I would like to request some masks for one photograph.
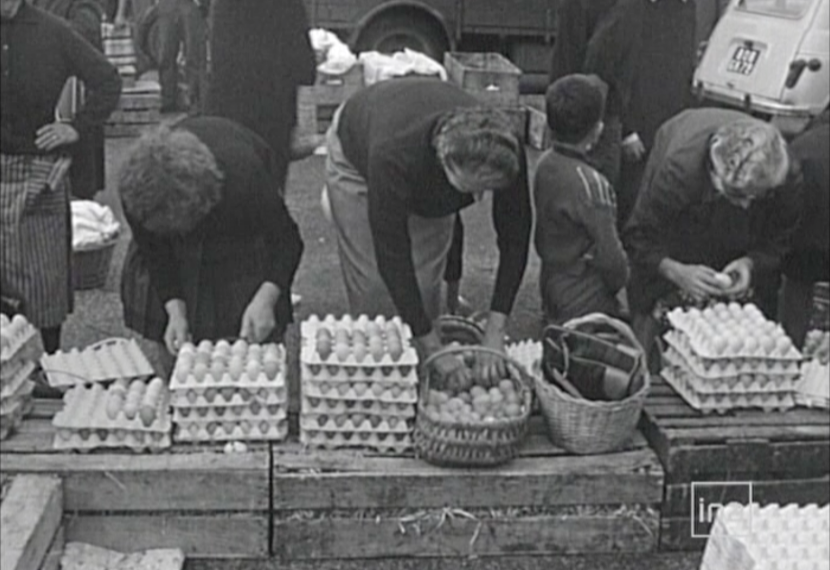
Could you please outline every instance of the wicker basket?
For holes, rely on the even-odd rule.
[[[629,442],[636,429],[650,386],[650,380],[645,360],[644,351],[628,326],[603,314],[592,314],[565,323],[564,328],[576,331],[590,329],[598,324],[610,327],[618,332],[626,345],[637,350],[639,354],[635,377],[631,379],[632,385],[642,384],[633,394],[619,401],[598,401],[575,397],[542,378],[534,377],[536,392],[549,432],[549,437],[554,444],[576,454],[598,454],[619,450]],[[549,365],[543,359],[543,368]]]
[[[432,464],[447,467],[488,467],[507,463],[515,457],[526,433],[532,398],[531,381],[520,365],[500,352],[478,346],[467,346],[462,348],[446,348],[432,355],[423,365],[423,381],[414,434],[414,441],[419,457]],[[466,423],[442,421],[427,415],[425,402],[432,382],[431,365],[436,358],[449,354],[463,353],[467,351],[495,354],[505,359],[510,377],[519,392],[522,404],[522,413],[519,417],[479,423]],[[438,384],[437,379],[432,386]]]
[[[101,288],[105,285],[107,278],[114,250],[118,240],[115,238],[107,242],[91,247],[74,249],[72,255],[72,274],[74,290],[83,290]]]

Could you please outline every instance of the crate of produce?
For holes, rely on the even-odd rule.
[[[519,104],[519,79],[521,75],[521,70],[501,54],[489,52],[479,53],[449,52],[445,54],[444,64],[450,81],[454,82],[465,90],[479,97],[485,102],[491,104],[511,106]]]

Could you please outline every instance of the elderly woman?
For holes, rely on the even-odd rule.
[[[623,237],[633,266],[628,290],[635,331],[649,348],[659,327],[652,314],[659,300],[678,290],[698,302],[713,297],[734,297],[748,294],[762,277],[778,270],[799,221],[801,210],[800,174],[781,135],[773,126],[736,111],[717,109],[696,109],[683,112],[666,122],[657,132],[636,205]]]
[[[338,240],[339,256],[352,314],[399,313],[410,326],[424,357],[433,353],[442,346],[432,324],[439,312],[441,282],[453,236],[455,214],[489,192],[493,194],[493,216],[500,258],[484,344],[502,351],[506,322],[526,266],[531,226],[531,212],[524,150],[504,116],[494,109],[480,107],[477,99],[456,86],[429,78],[404,78],[373,85],[354,95],[337,113],[327,136],[327,189]],[[478,373],[493,378],[504,373],[501,358],[481,358]],[[462,373],[455,358],[440,358],[435,364],[440,374]]]
[[[254,342],[279,339],[292,317],[290,290],[303,248],[300,234],[279,193],[279,182],[268,144],[251,131],[225,118],[202,117],[186,119],[171,128],[164,126],[142,137],[126,158],[119,175],[119,189],[127,219],[133,231],[134,246],[125,263],[122,290],[127,325],[151,340],[164,342],[169,352],[174,355],[184,341],[238,337]]]
[[[61,325],[74,304],[70,272],[71,232],[66,175],[71,161],[69,155],[76,143],[93,127],[102,125],[117,104],[122,85],[118,73],[105,57],[60,19],[20,0],[0,0],[0,15],[2,26],[2,58],[0,159],[1,163],[0,208],[2,235],[0,251],[0,268],[3,295],[19,300],[29,320],[41,330],[46,350],[51,352],[59,349]],[[78,76],[87,87],[88,97],[71,122],[56,121],[56,107],[66,80],[72,76]]]

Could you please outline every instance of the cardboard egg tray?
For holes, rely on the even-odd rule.
[[[674,388],[689,405],[705,413],[712,412],[722,413],[734,409],[755,408],[767,411],[782,411],[792,408],[795,404],[793,392],[754,392],[749,390],[710,393],[705,391],[705,380],[700,379],[688,371],[675,366],[667,366],[662,371],[662,378]]]
[[[35,386],[35,383],[25,377],[23,382],[19,384],[15,391],[0,399],[0,416],[7,415],[15,408],[18,402],[24,399],[30,399]]]
[[[227,420],[202,423],[187,421],[177,422],[175,430],[175,441],[180,442],[204,443],[249,440],[268,440],[279,441],[285,439],[288,433],[288,421],[284,419],[261,419],[257,421],[239,420]]]
[[[312,341],[316,340],[317,331],[321,328],[327,328],[333,332],[336,328],[345,328],[350,331],[360,330],[365,332],[370,322],[374,323],[383,331],[388,323],[393,323],[397,328],[403,341],[411,340],[412,336],[410,327],[398,316],[390,318],[379,316],[370,319],[368,316],[362,315],[356,318],[349,315],[338,318],[330,314],[320,319],[319,315],[312,315],[301,323],[300,329],[302,341]]]
[[[109,339],[80,351],[74,348],[67,352],[60,351],[52,355],[44,355],[39,362],[47,376],[50,386],[58,388],[119,379],[145,378],[154,375],[153,368],[134,339]]]
[[[768,392],[793,392],[800,378],[800,372],[786,373],[778,373],[762,369],[752,369],[746,368],[739,370],[735,368],[729,368],[721,370],[704,370],[700,364],[670,345],[663,355],[664,361],[672,365],[683,369],[692,375],[697,377],[702,391],[719,392],[727,392],[739,388],[743,385],[751,385],[759,387],[757,391]]]
[[[0,440],[4,440],[22,423],[23,419],[33,408],[33,399],[29,396],[19,398],[13,401],[11,405],[0,415]]]
[[[330,400],[319,398],[303,396],[301,406],[302,413],[311,415],[318,414],[334,415],[355,413],[402,418],[413,418],[416,413],[416,406],[411,403],[392,403],[373,400],[354,401],[338,400]]]
[[[383,382],[409,386],[417,385],[418,381],[417,370],[415,366],[366,368],[362,367],[347,368],[338,366],[326,366],[301,363],[301,377],[304,381],[329,382]]]
[[[339,432],[301,429],[300,436],[300,442],[307,446],[331,450],[349,448],[367,448],[383,453],[402,453],[413,448],[413,441],[410,433],[402,433],[382,434],[370,432],[349,433]]]
[[[4,381],[0,382],[0,400],[10,397],[32,376],[36,368],[36,364],[31,361],[22,361],[9,366],[9,375]]]
[[[370,401],[390,403],[409,404],[417,403],[417,385],[402,385],[397,382],[350,382],[326,380],[320,381],[305,379],[302,382],[302,394],[307,397],[338,401]],[[356,389],[356,385],[366,386],[365,391],[359,393],[362,388]]]
[[[171,394],[171,405],[175,408],[220,408],[224,407],[233,408],[250,406],[254,402],[263,405],[284,404],[287,400],[287,390],[285,386],[277,387],[243,388],[232,387],[174,390]]]
[[[241,407],[223,407],[173,408],[173,421],[177,423],[206,424],[214,422],[230,421],[239,422],[246,421],[250,422],[283,420],[287,418],[287,409],[285,405],[278,404],[268,405],[260,405],[255,403],[249,406]]]
[[[210,389],[219,390],[226,389],[246,390],[250,392],[256,392],[261,389],[272,390],[285,389],[286,383],[284,375],[281,371],[274,378],[270,378],[262,371],[255,376],[251,376],[247,373],[243,373],[236,379],[227,372],[218,378],[210,374],[206,374],[201,380],[197,380],[193,375],[189,375],[182,381],[174,371],[170,384],[170,389],[176,392],[188,392],[192,391],[201,394]]]
[[[827,363],[823,364],[817,360],[810,360],[802,366],[802,377],[797,386],[795,397],[797,403],[810,407],[814,407],[830,409],[830,367]]]
[[[300,420],[300,429],[308,431],[334,432],[341,433],[374,433],[379,434],[402,433],[411,433],[414,426],[414,421],[395,417],[386,417],[354,412],[340,415],[318,414],[303,414]]]
[[[529,375],[542,378],[541,364],[543,351],[541,342],[526,340],[515,343],[506,346],[506,352],[508,356],[523,366]]]
[[[772,374],[798,374],[802,360],[800,356],[796,358],[787,358],[750,356],[721,356],[714,358],[702,355],[684,333],[675,330],[666,332],[664,339],[668,344],[682,354],[687,361],[704,375],[708,377],[727,376],[745,372],[766,371]]]
[[[0,351],[0,362],[4,366],[13,359],[28,360],[36,360],[41,357],[43,350],[39,331],[21,315],[16,315],[8,324],[4,323],[0,330],[0,334],[9,344],[4,343]]]
[[[171,444],[170,434],[166,432],[153,432],[131,431],[120,429],[84,429],[58,428],[52,447],[57,450],[68,450],[87,451],[104,448],[128,448],[138,452],[146,450],[157,450],[169,448]]]
[[[776,504],[761,507],[755,503],[747,506],[731,503],[720,509],[713,524],[703,557],[701,570],[827,570],[830,566],[830,545],[826,539],[830,530],[830,506],[819,508],[815,503],[805,506],[789,505],[782,507]]]
[[[400,367],[413,368],[418,364],[417,352],[411,343],[411,331],[398,316],[388,320],[380,316],[371,321],[366,317],[336,319],[329,315],[322,320],[315,316],[308,319],[301,324],[302,347],[300,360],[303,364],[325,366],[330,369],[338,368],[351,369],[357,368],[364,369],[381,368],[392,369]],[[359,361],[351,351],[343,358],[338,358],[334,351],[325,359],[317,352],[316,333],[322,328],[329,329],[333,338],[337,329],[345,329],[351,334],[357,330],[366,333],[370,323],[374,323],[378,328],[384,343],[381,358],[376,358],[367,352]],[[396,360],[389,352],[386,342],[386,328],[390,323],[398,330],[401,341],[402,353]]]

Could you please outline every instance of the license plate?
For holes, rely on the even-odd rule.
[[[738,46],[735,50],[728,64],[726,71],[743,75],[750,75],[753,71],[760,56],[760,51],[755,49],[744,46]]]

